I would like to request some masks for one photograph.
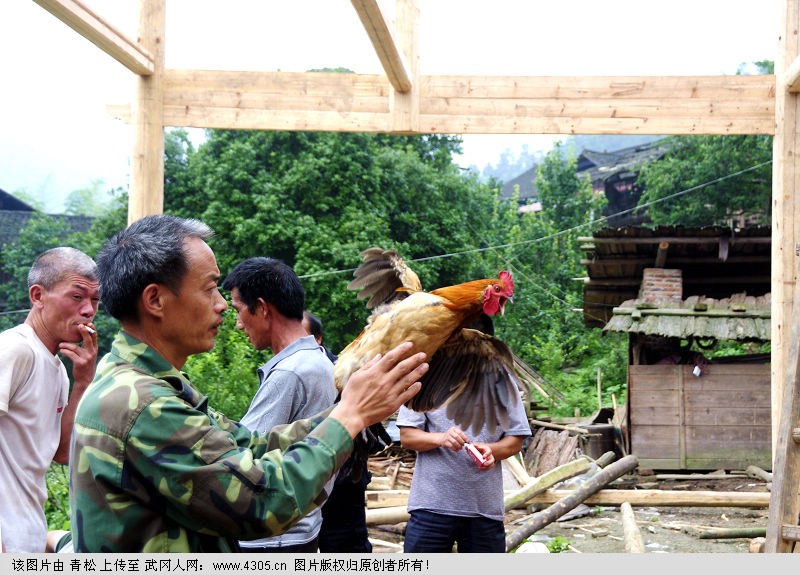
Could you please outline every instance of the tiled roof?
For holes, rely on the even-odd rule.
[[[748,296],[745,292],[726,298],[718,299],[695,296],[680,301],[668,300],[654,302],[638,299],[629,300],[613,310],[613,316],[603,330],[645,334],[687,339],[693,337],[740,341],[769,341],[771,337],[770,323],[771,313],[771,300],[769,292],[762,296]]]
[[[34,215],[38,213],[34,211],[21,211],[0,209],[0,246],[14,242],[18,237],[20,232]],[[88,231],[94,218],[87,216],[64,215],[50,215],[50,217],[64,220],[68,223],[72,232]]]
[[[639,227],[609,228],[595,231],[591,237],[578,238],[585,255],[581,263],[586,266],[587,276],[584,280],[584,321],[587,326],[602,327],[611,319],[613,308],[638,297],[644,269],[656,267],[682,270],[683,297],[695,296],[722,299],[738,293],[746,293],[752,296],[763,296],[771,291],[771,227],[751,227],[734,230],[726,227],[713,226],[700,228],[687,228],[680,226],[661,226],[655,228]]]

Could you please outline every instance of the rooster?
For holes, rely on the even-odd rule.
[[[527,393],[524,384],[535,388],[546,396],[538,381],[539,376],[513,353],[508,346],[493,335],[491,316],[504,313],[507,302],[512,301],[514,290],[513,276],[509,271],[500,271],[497,279],[480,279],[427,292],[423,290],[419,278],[394,251],[373,247],[362,252],[363,263],[356,270],[348,289],[359,290],[358,299],[367,299],[367,308],[373,310],[363,331],[342,350],[334,367],[334,379],[340,391],[352,373],[377,354],[386,352],[404,341],[413,341],[416,350],[427,353],[430,369],[421,379],[422,389],[406,406],[416,411],[428,411],[446,405],[448,416],[464,429],[471,428],[476,434],[485,425],[491,429],[500,424],[507,424],[508,408],[520,400],[520,392]]]

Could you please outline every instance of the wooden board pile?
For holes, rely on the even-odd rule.
[[[379,453],[370,456],[367,467],[373,476],[367,490],[383,490],[406,489],[410,488],[416,457],[416,452],[404,448],[399,445],[391,444]]]

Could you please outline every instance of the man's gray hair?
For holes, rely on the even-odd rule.
[[[27,279],[28,288],[34,285],[39,285],[48,290],[52,289],[58,283],[68,274],[77,275],[92,281],[97,281],[98,277],[96,263],[86,253],[71,247],[63,246],[49,249],[37,257],[29,271]]]
[[[105,243],[97,257],[98,272],[100,279],[100,292],[105,310],[113,317],[120,320],[137,318],[137,301],[146,286],[155,283],[165,285],[175,293],[179,290],[182,280],[189,268],[185,252],[185,241],[190,238],[199,238],[205,240],[213,235],[213,230],[201,221],[162,214],[143,217],[116,234]]]

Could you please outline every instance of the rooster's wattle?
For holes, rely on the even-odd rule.
[[[349,289],[359,290],[358,299],[368,299],[367,307],[373,311],[363,331],[342,350],[334,367],[336,386],[341,390],[352,372],[379,353],[384,353],[406,340],[413,342],[417,350],[427,353],[430,368],[423,378],[421,391],[406,405],[416,411],[428,411],[446,405],[448,416],[465,429],[470,428],[477,433],[484,424],[491,428],[506,423],[508,409],[533,387],[544,393],[539,385],[540,377],[513,353],[508,346],[493,335],[491,316],[504,313],[506,303],[512,299],[514,292],[512,273],[502,270],[495,279],[480,279],[425,292],[418,277],[393,250],[371,248],[362,252],[363,263],[354,273]]]

